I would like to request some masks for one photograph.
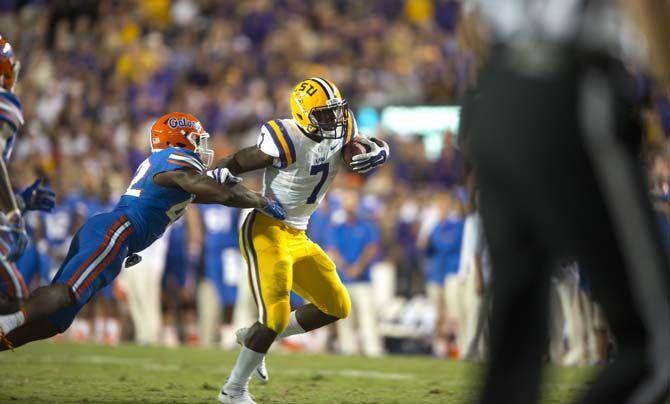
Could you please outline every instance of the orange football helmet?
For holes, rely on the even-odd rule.
[[[20,67],[20,63],[16,59],[12,46],[5,38],[0,35],[0,86],[6,90],[12,92],[18,77],[18,72]]]
[[[151,140],[151,147],[152,153],[157,152],[169,147],[177,147],[187,149],[198,153],[208,168],[213,161],[213,150],[208,148],[208,140],[210,136],[204,129],[200,121],[193,114],[178,112],[173,112],[162,116],[152,125],[150,134]]]

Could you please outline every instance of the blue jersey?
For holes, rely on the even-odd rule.
[[[25,217],[26,221],[26,228],[30,241],[23,255],[16,261],[16,265],[28,286],[32,284],[34,279],[39,276],[43,282],[49,281],[51,264],[50,259],[46,254],[41,253],[37,247],[35,240],[35,227],[40,218],[38,212],[32,211],[26,213]]]
[[[192,270],[191,261],[188,252],[188,233],[185,219],[181,219],[173,223],[171,227],[168,239],[168,247],[165,264],[165,270],[163,274],[162,284],[164,289],[171,288],[182,288],[186,285],[189,272]]]
[[[236,298],[238,278],[243,263],[238,247],[238,224],[240,217],[240,209],[217,205],[200,205],[200,209],[204,228],[204,246],[203,253],[204,275],[216,288],[218,292],[220,303],[225,306],[234,304]]]
[[[379,245],[380,237],[378,226],[372,221],[358,219],[353,221],[346,221],[341,224],[335,225],[330,229],[327,245],[338,252],[346,267],[357,262],[361,259],[366,248],[370,246]],[[370,266],[369,264],[358,278],[351,279],[345,271],[340,271],[341,278],[344,282],[363,281],[370,281]],[[338,268],[339,271],[345,268]]]
[[[168,148],[158,152],[154,153],[139,166],[127,190],[116,207],[114,211],[123,211],[128,217],[134,229],[130,247],[130,252],[138,252],[145,249],[163,234],[168,226],[184,214],[186,208],[194,198],[193,195],[179,188],[165,187],[157,185],[154,181],[154,176],[163,172],[185,169],[193,169],[204,173],[205,167],[200,157],[194,152],[180,148]]]
[[[226,248],[238,248],[238,224],[240,217],[240,211],[239,209],[218,205],[201,205],[200,209],[204,226],[204,250],[206,254],[219,252]]]
[[[326,204],[322,204],[311,216],[308,224],[307,233],[309,238],[318,245],[325,246],[327,242],[327,237],[331,222],[331,212],[329,208],[330,206]]]
[[[82,215],[82,204],[80,195],[76,194],[72,194],[62,199],[54,208],[51,212],[46,213],[41,213],[42,226],[44,234],[44,238],[50,248],[55,249],[61,248],[69,239],[73,232],[78,216]]]
[[[11,136],[7,139],[2,157],[5,161],[9,160],[15,141],[17,132],[24,123],[22,108],[18,98],[16,95],[0,88],[0,122],[9,125],[11,132]]]
[[[115,203],[111,201],[103,202],[99,197],[95,196],[86,198],[82,201],[84,208],[84,215],[87,219],[97,214],[102,213],[108,212],[112,211],[115,207]]]
[[[464,220],[448,220],[441,221],[432,231],[429,240],[429,259],[427,275],[427,280],[432,283],[443,283],[447,275],[457,273],[460,260],[460,255],[464,226]]]

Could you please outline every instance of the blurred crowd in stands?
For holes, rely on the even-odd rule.
[[[364,107],[381,108],[388,105],[455,104],[473,82],[483,61],[485,44],[470,31],[482,27],[468,0],[328,0],[312,2],[297,0],[98,0],[0,0],[0,30],[12,43],[23,65],[18,88],[27,118],[11,162],[12,181],[20,188],[36,175],[46,178],[59,195],[59,206],[54,212],[30,218],[35,243],[19,267],[36,283],[47,281],[66,253],[69,238],[86,217],[111,208],[126,187],[135,169],[149,153],[148,128],[154,119],[166,112],[180,110],[194,113],[206,124],[219,158],[254,142],[263,121],[289,116],[288,97],[293,85],[306,76],[324,76],[337,83],[353,110]],[[455,357],[460,349],[453,342],[458,314],[445,315],[450,290],[460,289],[446,280],[463,271],[467,220],[477,229],[472,198],[466,191],[463,157],[453,133],[446,132],[439,158],[430,160],[420,137],[378,133],[392,144],[390,163],[366,177],[350,174],[341,176],[310,226],[310,236],[334,255],[344,279],[350,284],[354,305],[375,310],[355,314],[363,343],[342,337],[336,345],[340,351],[377,355],[385,350],[422,350],[425,344],[401,342],[407,336],[429,341],[433,335],[444,336],[447,345],[428,343],[428,350]],[[230,209],[209,210],[193,207],[184,220],[145,261],[158,266],[150,275],[162,281],[163,291],[133,290],[133,280],[124,277],[103,296],[70,337],[80,339],[92,335],[109,342],[131,337],[142,343],[211,343],[219,340],[228,347],[233,343],[218,335],[218,321],[235,325],[233,306],[245,287],[243,263],[234,251],[240,212]],[[657,139],[658,155],[665,155],[664,133],[670,133],[670,104],[641,73],[640,87],[651,138]],[[152,309],[165,312],[163,328],[155,324],[148,330],[137,330],[157,321],[138,314],[137,294],[151,295]],[[668,195],[668,166],[658,162],[657,190]],[[485,280],[480,272],[472,281],[462,279],[482,298]],[[375,293],[352,291],[357,283],[368,283]],[[128,315],[134,318],[134,327],[121,327]],[[326,348],[333,342],[327,333],[320,343]],[[372,259],[359,266],[367,247]],[[244,179],[260,188],[257,175]],[[384,348],[379,344],[380,333],[389,338]],[[351,336],[351,330],[337,329],[337,334]],[[468,251],[480,251],[468,244]]]

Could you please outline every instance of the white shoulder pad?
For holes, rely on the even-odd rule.
[[[276,158],[280,158],[280,152],[276,144],[273,140],[270,133],[269,133],[267,128],[264,125],[261,129],[261,132],[257,141],[257,147],[264,153]]]

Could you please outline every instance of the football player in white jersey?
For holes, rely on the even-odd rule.
[[[320,247],[309,239],[305,233],[310,216],[315,211],[339,170],[345,165],[342,148],[358,135],[355,118],[336,86],[324,78],[309,78],[297,84],[290,96],[292,119],[276,119],[263,124],[257,145],[242,150],[217,163],[217,167],[227,168],[235,175],[258,169],[264,169],[264,195],[278,200],[286,210],[286,219],[281,221],[272,218],[259,211],[253,211],[247,216],[240,235],[240,247],[248,266],[248,276],[259,314],[258,320],[251,328],[238,330],[237,337],[242,349],[234,369],[219,395],[220,403],[250,404],[254,402],[248,391],[248,381],[252,374],[262,381],[268,381],[264,363],[265,354],[275,339],[310,331],[347,317],[350,310],[350,298],[337,273],[335,265]],[[358,172],[366,172],[385,163],[389,156],[389,146],[382,140],[360,137],[356,140],[366,146],[366,152],[353,157],[349,169]],[[291,289],[310,302],[292,312],[289,301]]]

